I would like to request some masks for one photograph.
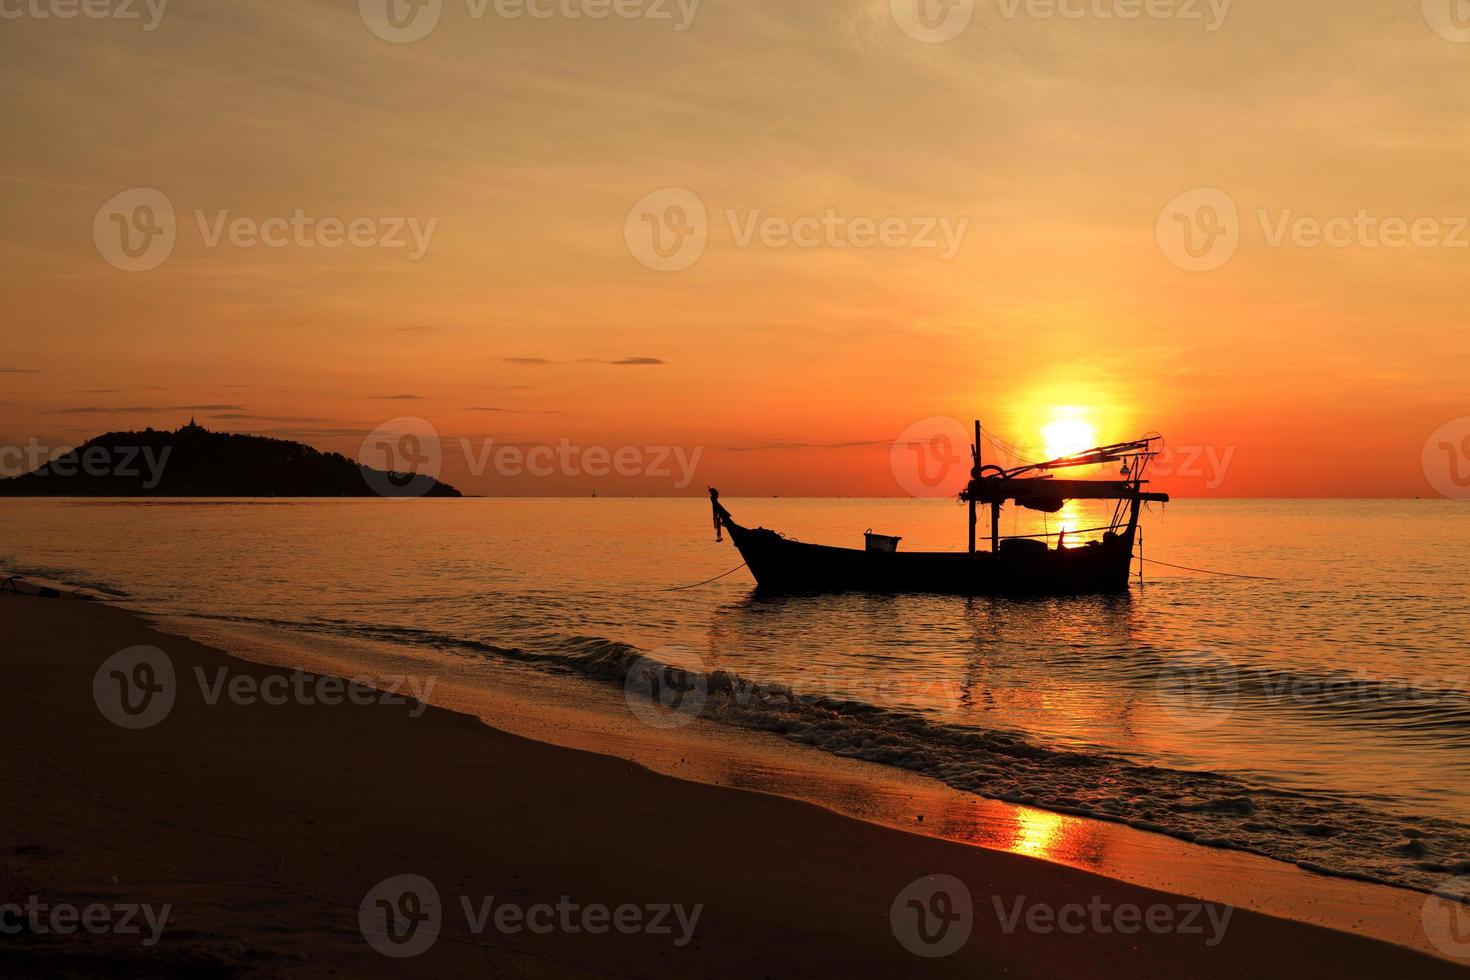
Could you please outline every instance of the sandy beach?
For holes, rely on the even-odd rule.
[[[137,616],[102,604],[5,596],[0,602],[5,665],[14,682],[5,714],[3,900],[10,904],[0,970],[7,975],[111,975],[122,969],[150,975],[733,976],[853,975],[1218,976],[1298,974],[1464,976],[1458,965],[1388,943],[1160,892],[1051,863],[875,826],[789,799],[674,779],[623,760],[533,741],[493,729],[474,718],[305,674],[266,667],[152,628]],[[168,709],[146,697],[113,701],[114,674],[173,693]],[[163,652],[174,681],[137,667],[139,646]]]

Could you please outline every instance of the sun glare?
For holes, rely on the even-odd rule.
[[[1080,409],[1057,409],[1054,414],[1054,420],[1042,428],[1043,445],[1049,458],[1062,458],[1097,446],[1097,431],[1095,426],[1087,420],[1085,411]]]

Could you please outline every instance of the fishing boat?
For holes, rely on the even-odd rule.
[[[969,549],[964,552],[903,552],[900,537],[867,533],[867,545],[863,550],[805,543],[764,528],[748,528],[736,522],[713,488],[709,489],[717,537],[726,530],[756,581],[759,592],[768,594],[858,592],[984,595],[1054,595],[1126,592],[1144,503],[1168,503],[1168,494],[1146,491],[1145,470],[1157,453],[1158,436],[1094,448],[1062,458],[1007,468],[982,463],[982,427],[976,422],[969,484],[958,496],[969,508]],[[1110,524],[1069,534],[1101,534],[1085,543],[1069,544],[1067,530],[1055,534],[1000,536],[1001,509],[1008,504],[1045,513],[1056,513],[1073,500],[1114,500]],[[1122,479],[1056,479],[1055,472],[1121,464]],[[978,548],[977,529],[980,507],[990,511],[989,550]]]

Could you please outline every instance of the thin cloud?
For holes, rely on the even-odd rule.
[[[661,366],[668,363],[660,358],[650,357],[627,357],[615,360],[592,358],[584,358],[559,361],[542,357],[519,357],[502,359],[504,363],[522,366],[532,366],[537,367],[582,364],[600,364],[612,366]]]
[[[45,411],[39,414],[52,415],[124,414],[140,414],[170,412],[215,412],[244,411],[247,407],[238,405],[180,405],[176,406],[125,406],[117,407],[83,406]]]
[[[30,369],[10,368],[0,368],[0,374],[37,374],[42,372]]]
[[[409,334],[426,334],[438,332],[439,328],[430,326],[408,326],[404,327],[395,328],[395,332]]]
[[[216,414],[211,417],[216,420],[231,421],[249,421],[297,424],[310,424],[333,423],[339,421],[334,419],[313,417],[276,416],[249,414],[251,413],[230,412]]]
[[[421,401],[425,399],[421,396],[410,394],[396,394],[398,395],[380,396],[372,396],[374,400],[401,401]]]
[[[465,408],[466,411],[520,415],[560,415],[567,414],[563,411],[551,410],[521,410],[493,407],[471,406]]]
[[[261,430],[260,434],[282,438],[298,439],[311,438],[330,438],[345,437],[362,438],[367,432],[362,428],[330,427],[310,428],[278,428]]]
[[[774,442],[759,445],[738,447],[724,447],[716,451],[738,453],[772,451],[807,451],[886,447],[894,445],[892,440],[861,440],[857,441],[825,444]]]

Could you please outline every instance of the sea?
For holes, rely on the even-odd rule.
[[[705,499],[426,499],[422,500],[0,500],[0,562],[6,570],[84,587],[100,598],[151,613],[410,648],[471,685],[568,672],[622,687],[660,712],[695,712],[716,722],[929,776],[968,793],[1137,827],[1210,846],[1244,850],[1319,872],[1430,891],[1470,869],[1470,506],[1451,501],[1184,500],[1149,508],[1131,590],[1126,595],[1025,600],[924,595],[760,597],[730,542],[717,542]],[[902,536],[904,550],[955,550],[964,547],[965,510],[948,500],[724,499],[738,521],[802,540],[862,548],[864,530]],[[1077,503],[1057,515],[1005,512],[1004,533],[1071,532],[1068,543],[1081,544],[1106,516]]]

